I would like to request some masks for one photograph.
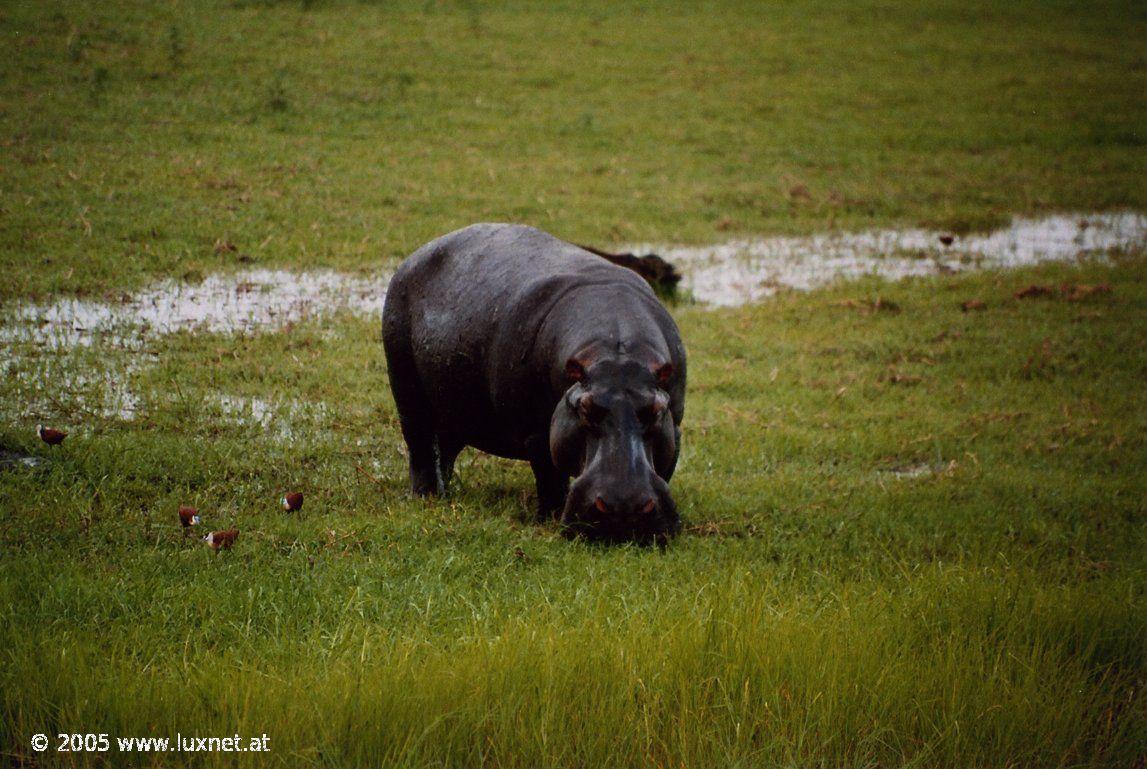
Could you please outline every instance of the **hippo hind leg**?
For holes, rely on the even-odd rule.
[[[417,372],[410,346],[408,329],[393,316],[384,316],[384,344],[391,387],[398,413],[402,434],[408,450],[409,473],[412,492],[419,496],[441,494],[445,489],[439,461],[439,448],[435,431],[433,410]]]
[[[419,496],[443,493],[445,480],[441,471],[440,456],[437,438],[432,427],[433,417],[428,404],[424,399],[420,403],[412,397],[399,397],[399,388],[394,388],[402,432],[408,451],[409,474],[412,492]]]

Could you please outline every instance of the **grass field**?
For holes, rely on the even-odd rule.
[[[533,496],[529,467],[466,452],[453,494],[432,503],[410,500],[376,320],[345,314],[262,334],[181,333],[153,338],[143,351],[74,350],[60,364],[71,376],[144,356],[129,377],[141,403],[134,419],[87,413],[69,391],[29,414],[15,367],[53,354],[10,344],[0,385],[0,449],[50,459],[39,467],[0,468],[0,754],[12,765],[867,767],[1143,766],[1147,733],[1147,437],[1147,253],[1133,252],[1072,264],[885,283],[869,280],[720,311],[684,303],[673,308],[690,352],[690,382],[682,464],[672,484],[688,528],[666,551],[565,542],[554,528],[526,523]],[[108,296],[165,277],[188,279],[253,266],[378,271],[433,236],[475,220],[522,220],[584,242],[712,242],[750,234],[904,225],[983,230],[1015,213],[1147,209],[1147,15],[1138,3],[849,3],[622,5],[357,4],[316,1],[275,4],[5,3],[0,14],[0,292],[4,309],[58,295]],[[56,753],[57,732],[142,736],[270,736],[270,754]],[[220,396],[293,402],[292,430],[251,427],[220,408]],[[196,504],[209,528],[240,527],[236,549],[217,555],[181,535],[174,511]],[[1111,285],[1081,300],[1013,297],[1030,283]],[[35,439],[37,420],[71,431],[59,448]],[[301,513],[285,515],[276,501],[289,488],[308,496]],[[53,737],[45,754],[28,746],[36,732]],[[988,309],[963,313],[958,304],[975,297]]]
[[[1010,213],[1068,209],[1147,208],[1145,135],[1147,120],[1147,16],[1137,3],[818,2],[674,4],[661,8],[619,3],[522,4],[447,3],[235,2],[217,4],[11,2],[0,9],[3,157],[0,253],[13,266],[0,277],[0,298],[59,290],[103,293],[159,275],[198,275],[231,265],[241,254],[262,264],[373,268],[440,234],[476,221],[523,220],[579,241],[709,241],[741,232],[802,232],[896,222],[962,229],[998,223]],[[221,239],[240,249],[215,253]]]

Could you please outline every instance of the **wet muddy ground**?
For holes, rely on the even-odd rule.
[[[0,405],[7,418],[24,419],[65,412],[108,419],[134,419],[141,407],[130,381],[155,360],[149,346],[157,337],[179,332],[214,333],[256,333],[345,312],[367,317],[379,317],[389,275],[361,276],[328,271],[247,270],[230,274],[214,274],[195,284],[165,280],[136,293],[102,299],[64,297],[43,303],[16,305],[0,314],[0,342],[6,349],[1,365],[10,390]],[[991,233],[963,236],[918,229],[823,234],[805,237],[764,237],[704,246],[645,245],[629,249],[637,252],[656,251],[674,264],[683,275],[682,289],[694,302],[722,308],[764,300],[781,290],[810,290],[839,281],[875,275],[888,280],[980,269],[1006,269],[1046,262],[1101,258],[1115,251],[1147,248],[1147,215],[1125,213],[1093,215],[1076,214],[1016,220],[1008,227]],[[223,418],[267,428],[286,438],[294,421],[321,413],[321,406],[219,395],[215,408]]]

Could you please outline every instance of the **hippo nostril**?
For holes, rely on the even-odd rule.
[[[646,502],[640,509],[641,514],[647,514],[652,513],[655,508],[655,501],[653,498],[649,498]]]
[[[594,501],[594,505],[597,510],[602,513],[606,513],[608,510],[607,506],[602,497],[598,496]]]

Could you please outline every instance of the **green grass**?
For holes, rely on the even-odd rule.
[[[0,443],[54,459],[48,467],[0,475],[3,740],[23,754],[31,733],[270,734],[273,759],[281,763],[540,766],[872,766],[1133,765],[1147,735],[1143,679],[1147,417],[1141,405],[1147,366],[1147,259],[1129,256],[1116,266],[1047,267],[1031,272],[848,286],[734,311],[676,310],[692,355],[684,462],[673,485],[690,529],[665,552],[564,542],[552,528],[527,524],[532,482],[527,466],[465,453],[458,490],[443,502],[408,499],[396,425],[373,321],[350,318],[246,339],[183,335],[158,344],[159,361],[135,378],[146,405],[136,423],[66,424],[75,432],[58,451],[37,443],[28,426],[0,431]],[[211,394],[282,393],[327,406],[293,442],[236,424],[213,410]],[[181,502],[199,505],[209,526],[242,528],[235,551],[218,555],[180,537],[174,511]],[[1111,281],[1114,292],[1080,301],[1014,299],[1011,292],[1034,281]],[[282,514],[276,499],[285,488],[302,488],[308,497],[302,514]],[[902,308],[899,314],[862,311],[877,294]],[[957,303],[974,295],[990,303],[985,312],[964,314]],[[901,478],[891,470],[921,465],[934,472]],[[921,376],[915,385],[892,383],[891,373]],[[198,754],[187,761],[226,764],[226,757]],[[147,757],[116,754],[115,764]]]
[[[0,162],[0,255],[11,268],[0,275],[0,297],[117,290],[159,275],[198,275],[235,264],[239,255],[260,264],[375,269],[435,236],[478,220],[527,221],[580,242],[711,241],[739,233],[921,223],[960,230],[996,225],[1011,213],[1072,209],[1146,208],[1147,16],[1136,2],[1054,3],[920,2],[679,3],[662,9],[627,3],[257,2],[226,3],[8,3],[0,12]],[[230,241],[239,251],[215,251],[217,241]]]
[[[465,452],[453,494],[431,503],[410,499],[376,321],[344,315],[261,335],[180,334],[151,339],[141,353],[100,347],[57,355],[17,342],[0,354],[0,448],[50,458],[41,468],[0,469],[0,754],[13,765],[866,767],[1141,766],[1147,737],[1147,510],[1147,256],[883,284],[870,280],[737,309],[673,308],[691,355],[682,465],[672,484],[688,528],[667,550],[590,547],[528,522],[533,483],[527,466]],[[5,4],[0,17],[0,296],[6,304],[60,292],[98,295],[250,265],[380,270],[430,237],[478,219],[521,219],[584,242],[723,240],[740,234],[910,224],[982,230],[1014,213],[1146,207],[1147,17],[1135,3],[677,5],[656,10],[622,5],[347,4],[321,1],[276,4]],[[33,753],[32,734],[270,736],[269,756],[102,754]],[[37,416],[72,433],[58,449],[38,442],[18,367],[51,361],[61,386]],[[94,414],[76,377],[126,372],[141,409],[132,422]],[[240,424],[220,409],[219,395],[297,402],[294,434]],[[237,548],[217,556],[178,532],[178,505],[198,505],[208,528],[240,527]],[[1113,291],[1080,300],[1012,298],[1029,283],[1110,282]],[[302,512],[285,515],[276,501],[289,488],[307,494]],[[964,314],[958,304],[975,296],[989,308]],[[878,296],[901,311],[871,311]]]

